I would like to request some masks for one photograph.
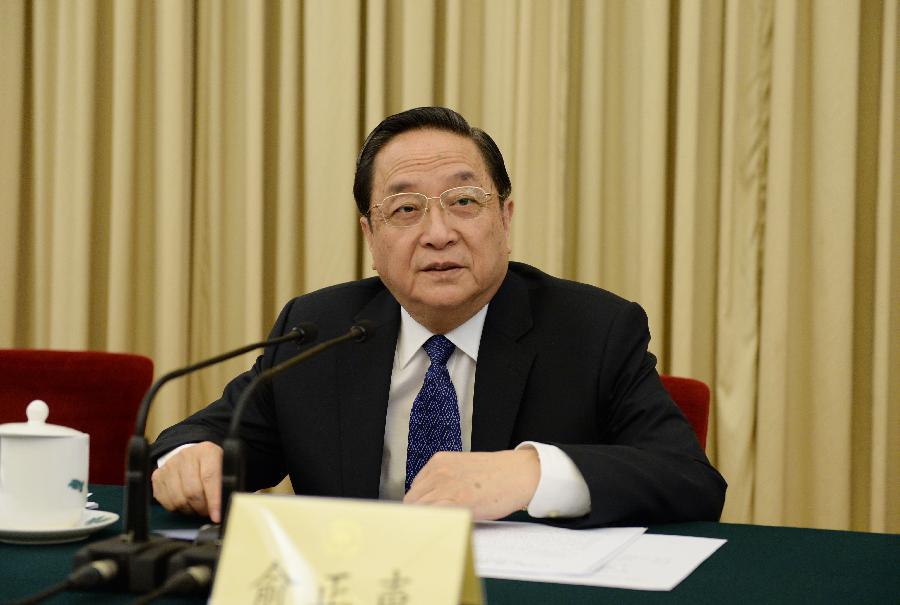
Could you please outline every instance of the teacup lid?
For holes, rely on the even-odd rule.
[[[26,415],[29,422],[0,424],[0,436],[74,436],[84,434],[75,429],[58,425],[45,423],[50,411],[47,403],[41,400],[34,400],[26,407]]]

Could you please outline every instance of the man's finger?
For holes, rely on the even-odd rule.
[[[446,497],[446,484],[437,479],[429,470],[426,466],[415,478],[409,490],[405,495],[403,499],[403,503],[416,504],[430,503],[436,499]]]
[[[154,495],[167,510],[187,514],[193,513],[193,509],[189,504],[186,498],[180,475],[170,468],[165,471],[161,470],[159,474],[158,489],[155,489]]]
[[[221,450],[218,455],[214,452],[200,460],[200,479],[202,483],[209,516],[213,523],[219,523],[221,512],[221,495],[222,465]]]
[[[220,519],[221,447],[207,441],[184,449],[168,460],[164,466],[155,470],[152,476],[154,495],[167,510],[190,514],[209,515],[216,523]]]
[[[174,507],[171,502],[171,497],[165,481],[165,474],[162,469],[155,469],[151,475],[151,480],[153,491],[153,495],[166,510],[173,511]]]
[[[403,503],[412,504],[421,503],[431,491],[430,489],[423,487],[423,483],[418,485],[414,482],[409,491],[405,495],[403,499]]]
[[[201,456],[197,446],[181,453],[172,459],[166,466],[167,467],[171,464],[180,482],[180,487],[175,488],[181,493],[179,511],[187,513],[206,514],[208,509],[204,487],[200,475],[200,464]]]

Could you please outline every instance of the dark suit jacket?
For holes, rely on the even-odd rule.
[[[663,388],[655,370],[655,358],[647,350],[649,338],[646,315],[638,305],[591,286],[554,278],[524,264],[512,263],[504,281],[488,308],[476,368],[471,444],[473,452],[509,449],[526,440],[555,444],[568,454],[585,477],[592,498],[590,515],[558,524],[581,527],[615,523],[647,523],[719,519],[727,484],[707,460],[689,424]],[[320,341],[344,333],[354,320],[369,319],[379,327],[370,342],[343,344],[287,371],[262,390],[246,411],[241,432],[246,441],[248,487],[255,489],[275,484],[288,473],[298,494],[378,498],[387,403],[400,318],[398,303],[377,277],[327,288],[292,300],[280,314],[271,336],[281,335],[303,320],[318,324]],[[298,346],[290,344],[268,349],[250,370],[231,381],[218,401],[162,433],[154,445],[155,457],[181,444],[205,440],[222,443],[233,406],[245,386],[257,373],[298,353]]]

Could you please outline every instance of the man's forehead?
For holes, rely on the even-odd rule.
[[[425,176],[439,176],[443,179],[457,182],[479,184],[486,175],[486,167],[477,145],[470,139],[455,133],[436,130],[416,130],[403,133],[393,138],[376,154],[374,165],[376,183],[383,187],[393,190],[399,187],[414,185],[416,181]]]
[[[462,170],[457,172],[442,175],[442,180],[449,184],[455,184],[464,185],[469,184],[478,185],[482,185],[482,177],[471,170]],[[396,175],[396,178],[392,178],[388,179],[385,189],[385,193],[390,194],[409,191],[418,185],[417,179],[413,178],[406,178],[402,175]]]

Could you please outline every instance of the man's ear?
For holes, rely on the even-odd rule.
[[[372,239],[373,235],[371,229],[371,224],[368,217],[364,215],[359,217],[359,222],[365,239],[370,252],[371,254],[373,244]]]
[[[508,238],[511,224],[512,217],[514,209],[514,203],[513,199],[509,198],[503,203],[501,211],[501,219],[503,223],[504,228]]]
[[[510,198],[501,204],[501,222],[506,243],[506,254],[510,255],[512,251],[510,234],[511,224],[514,208],[514,201]]]
[[[377,272],[377,268],[375,264],[373,246],[374,244],[373,239],[372,224],[367,216],[364,215],[360,217],[359,222],[366,241],[369,252],[372,259],[371,269]]]

